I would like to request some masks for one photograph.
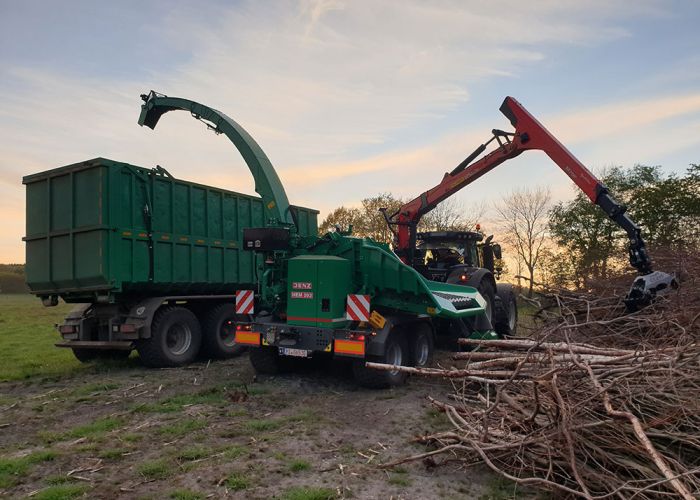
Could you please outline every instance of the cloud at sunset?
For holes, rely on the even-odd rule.
[[[683,65],[682,50],[669,64],[668,78],[661,82],[640,65],[652,63],[653,49],[642,55],[647,23],[690,17],[664,8],[663,1],[637,1],[632,15],[624,2],[595,1],[589,2],[564,1],[529,4],[506,2],[393,2],[289,1],[276,3],[273,9],[261,2],[217,3],[153,2],[139,11],[128,4],[100,7],[88,2],[73,2],[69,13],[21,5],[0,16],[0,92],[0,198],[4,214],[13,214],[0,237],[0,261],[23,261],[23,175],[99,156],[146,166],[163,165],[177,177],[251,193],[253,180],[231,145],[182,112],[165,117],[154,131],[138,127],[139,94],[152,89],[202,102],[228,113],[253,135],[275,164],[293,202],[325,211],[386,190],[407,197],[428,189],[487,137],[491,128],[509,126],[497,109],[505,94],[517,97],[586,163],[597,169],[611,163],[658,163],[677,170],[697,160],[699,95],[692,89],[700,74],[699,66]],[[478,181],[478,189],[459,197],[489,199],[534,179],[568,190],[568,179],[541,156],[523,157]],[[31,38],[19,29],[31,18],[36,32]],[[574,79],[570,65],[580,66],[580,77]],[[620,68],[638,59],[640,67]],[[553,87],[553,74],[562,82]]]

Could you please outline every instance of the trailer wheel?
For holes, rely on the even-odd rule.
[[[280,372],[282,364],[278,350],[276,347],[264,346],[249,349],[249,357],[253,367],[257,373],[274,375]]]
[[[238,355],[245,350],[244,346],[235,343],[235,332],[236,324],[239,319],[235,313],[235,305],[226,303],[213,308],[205,313],[202,347],[203,354],[207,357],[218,359],[227,359]]]
[[[494,327],[495,331],[501,336],[515,336],[517,332],[518,315],[517,300],[515,295],[512,290],[507,290],[499,295],[501,302],[501,309],[500,314],[496,315]]]
[[[434,340],[431,328],[425,324],[418,324],[415,332],[410,339],[411,365],[417,367],[424,367],[429,365],[432,360],[434,349]]]
[[[107,350],[101,349],[79,348],[72,348],[73,353],[77,360],[83,363],[87,363],[99,360],[111,360],[115,361],[124,360],[128,358],[131,352],[128,350]]]
[[[358,360],[353,363],[353,373],[356,381],[364,387],[381,389],[404,384],[408,374],[397,370],[393,371],[387,371],[371,369],[365,366],[365,361],[369,361],[388,364],[405,366],[409,365],[410,353],[405,337],[399,334],[395,329],[387,338],[385,346],[385,353],[381,356],[369,356],[364,360]]]
[[[163,307],[157,311],[151,325],[151,338],[140,340],[137,345],[137,349],[144,365],[151,367],[171,367],[184,365],[194,360],[200,349],[202,338],[200,325],[195,315],[188,309],[181,307]]]

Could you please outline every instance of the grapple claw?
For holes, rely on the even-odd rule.
[[[626,307],[629,312],[634,312],[647,306],[658,296],[666,294],[671,290],[677,289],[679,285],[677,280],[674,275],[659,271],[655,271],[647,274],[637,276],[634,281],[629,292],[624,300]]]

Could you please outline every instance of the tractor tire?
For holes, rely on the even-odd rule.
[[[492,325],[494,324],[494,311],[496,290],[491,281],[486,279],[482,279],[476,287],[480,294],[486,301],[486,305],[485,312],[486,316]]]
[[[414,333],[409,337],[410,359],[411,366],[418,367],[427,367],[432,361],[434,350],[434,338],[432,329],[425,323],[416,325]]]
[[[186,365],[195,359],[199,352],[202,341],[202,337],[200,324],[194,313],[183,307],[166,306],[157,311],[151,324],[151,338],[143,339],[138,342],[137,347],[142,362],[145,366],[157,368],[164,367],[174,367]]]
[[[73,348],[72,350],[76,359],[82,363],[89,363],[95,361],[103,361],[107,360],[112,361],[118,361],[127,359],[132,351],[126,350],[109,350],[101,349],[79,348]]]
[[[517,336],[518,314],[518,309],[516,296],[512,289],[502,291],[499,295],[500,301],[500,307],[495,316],[494,323],[494,328],[497,334],[502,337],[509,336]]]
[[[227,359],[241,354],[246,347],[235,343],[236,322],[241,319],[235,313],[235,304],[224,303],[217,306],[204,313],[202,348],[202,356],[209,359]]]
[[[407,340],[399,331],[395,330],[390,333],[385,344],[385,353],[381,356],[369,356],[364,360],[358,360],[353,363],[353,372],[356,382],[360,385],[368,388],[377,389],[383,389],[404,384],[407,378],[407,374],[400,371],[387,371],[371,369],[365,366],[365,361],[369,361],[388,364],[407,366],[410,361],[410,352]]]
[[[281,372],[283,364],[278,351],[276,347],[263,346],[249,349],[249,357],[252,365],[256,372],[262,374],[274,375]]]

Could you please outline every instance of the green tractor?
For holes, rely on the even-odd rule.
[[[517,334],[518,309],[516,293],[512,285],[508,283],[497,283],[503,270],[501,245],[493,242],[492,234],[485,239],[483,233],[476,231],[432,231],[417,233],[417,244],[412,266],[428,280],[475,287],[486,301],[486,315],[499,335],[504,336],[513,336]]]

